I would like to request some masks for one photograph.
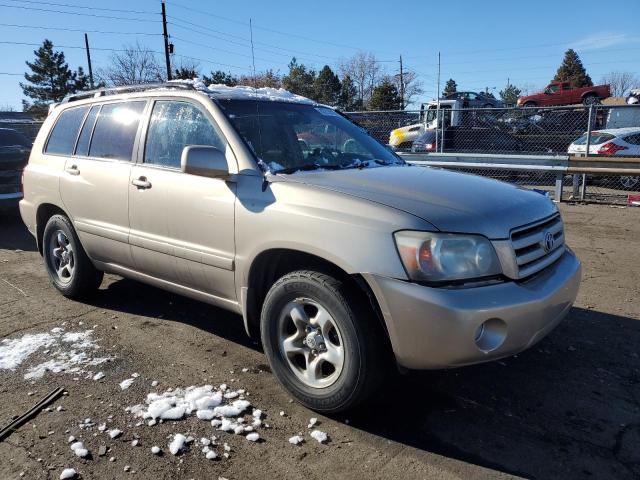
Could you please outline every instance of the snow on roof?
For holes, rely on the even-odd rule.
[[[221,84],[211,84],[207,86],[200,79],[196,78],[192,80],[179,80],[175,83],[185,83],[193,85],[194,88],[208,94],[211,98],[230,99],[246,99],[272,101],[280,101],[315,105],[315,102],[305,97],[293,93],[281,88],[276,88],[264,87],[256,88],[249,86],[236,86],[232,87]]]

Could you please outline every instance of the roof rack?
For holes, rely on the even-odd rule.
[[[195,86],[191,83],[183,82],[158,82],[156,83],[151,83],[114,87],[108,87],[86,91],[78,92],[67,96],[59,103],[66,103],[79,100],[119,94],[150,90],[160,88],[173,88],[191,90],[196,90]]]

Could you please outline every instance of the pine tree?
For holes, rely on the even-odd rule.
[[[301,95],[309,98],[313,98],[314,92],[314,85],[316,77],[316,73],[312,69],[308,69],[304,64],[299,64],[295,58],[295,56],[289,64],[289,72],[282,80],[282,84],[285,89],[295,94]]]
[[[198,77],[199,74],[196,68],[192,66],[188,67],[182,66],[176,69],[175,68],[174,79],[191,80]]]
[[[204,75],[202,79],[206,85],[215,84],[220,84],[230,86],[236,86],[238,83],[238,79],[230,73],[225,72],[220,70],[210,73],[210,76]]]
[[[590,77],[587,73],[577,53],[572,49],[568,49],[565,53],[563,61],[558,69],[554,79],[556,81],[569,81],[574,88],[577,88],[594,85]]]
[[[88,80],[80,67],[76,73],[69,68],[63,52],[54,51],[52,42],[45,39],[42,46],[33,52],[36,58],[34,62],[25,62],[32,73],[25,73],[24,77],[27,83],[19,83],[25,96],[33,100],[33,104],[23,99],[23,110],[35,113],[47,112],[49,102],[60,102],[65,96],[87,87]]]
[[[321,70],[316,78],[314,85],[314,94],[313,99],[321,103],[333,106],[337,105],[339,96],[341,91],[341,84],[339,78],[331,69],[327,64]]]
[[[364,109],[362,103],[357,97],[357,89],[351,77],[348,74],[343,77],[341,84],[341,88],[338,99],[338,105],[341,110],[346,111],[356,111]]]
[[[516,105],[517,99],[521,94],[521,90],[512,84],[508,84],[505,89],[500,91],[499,94],[502,101],[507,105]]]
[[[450,78],[446,83],[442,95],[444,96],[442,97],[447,97],[449,95],[457,92],[457,86],[456,82],[452,79]]]
[[[370,98],[367,106],[368,110],[396,110],[400,109],[401,100],[397,88],[392,82],[387,79],[385,79],[381,84],[375,87]]]

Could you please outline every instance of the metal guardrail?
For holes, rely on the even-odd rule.
[[[591,157],[571,155],[529,155],[442,153],[398,153],[409,164],[459,170],[507,181],[547,193],[559,202],[565,200],[564,189],[570,186],[572,190],[569,196],[572,200],[589,200],[613,203],[625,203],[630,189],[623,183],[597,187],[587,188],[587,183],[595,178],[613,178],[628,179],[637,177],[638,186],[635,190],[640,190],[640,157]]]

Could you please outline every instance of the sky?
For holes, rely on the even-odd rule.
[[[335,70],[342,61],[360,51],[373,53],[388,74],[398,74],[400,54],[406,69],[417,73],[425,91],[416,102],[431,100],[437,95],[438,51],[441,56],[441,89],[448,77],[456,80],[459,90],[488,90],[497,94],[508,82],[529,91],[540,89],[551,80],[567,48],[575,48],[595,83],[610,71],[629,71],[640,77],[640,0],[610,0],[605,3],[592,0],[577,0],[523,2],[515,0],[478,2],[471,0],[424,1],[326,0],[319,2],[247,0],[221,2],[212,0],[167,0],[168,30],[175,47],[173,65],[197,63],[203,73],[221,69],[237,75],[250,73],[252,67],[249,20],[252,21],[256,71],[271,69],[282,74],[293,56],[300,62],[318,70],[326,63]],[[94,71],[107,65],[114,51],[138,42],[157,52],[159,61],[164,62],[160,0],[112,0],[108,2],[84,0],[0,0],[0,109],[21,109],[22,91],[19,84],[26,69],[25,60],[34,60],[33,50],[47,37],[63,52],[71,68],[87,67],[83,33],[88,32]]]

